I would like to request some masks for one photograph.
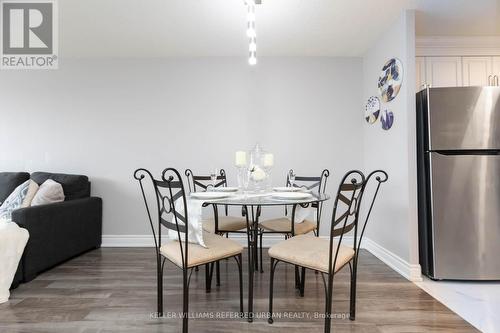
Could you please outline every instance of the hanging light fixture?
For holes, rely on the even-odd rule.
[[[256,17],[255,12],[255,8],[256,4],[260,4],[262,0],[246,0],[247,12],[247,30],[246,32],[249,39],[249,64],[253,66],[257,64],[257,60],[256,53],[257,51],[256,36],[257,38],[255,21]]]

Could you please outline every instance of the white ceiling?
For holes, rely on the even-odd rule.
[[[155,57],[172,56],[247,56],[248,41],[245,36],[246,24],[246,8],[243,0],[59,0],[60,14],[60,48],[62,56],[78,57],[99,56]],[[359,56],[393,22],[400,12],[412,0],[265,0],[257,9],[258,56]]]
[[[244,0],[59,0],[60,44],[61,55],[65,57],[150,57],[183,56],[195,57],[204,56],[247,56],[248,41],[245,36],[246,16]],[[417,8],[417,35],[441,35],[500,34],[498,15],[500,0],[263,0],[263,4],[257,7],[258,56],[361,56],[392,23],[404,8]]]

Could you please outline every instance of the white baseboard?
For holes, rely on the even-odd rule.
[[[367,250],[383,262],[408,280],[415,282],[422,281],[420,265],[414,265],[409,263],[390,251],[368,238],[363,238],[362,248]],[[102,240],[102,247],[150,247],[154,246],[154,241],[152,236],[146,235],[103,235]],[[280,235],[265,235],[263,239],[263,247],[269,247],[285,239]],[[247,236],[242,234],[241,235],[233,234],[230,237],[246,247],[247,241]],[[345,237],[344,240],[347,243],[352,244],[352,237]],[[320,236],[323,238],[328,238],[325,236]]]
[[[154,247],[154,238],[150,235],[102,235],[102,243],[101,247]]]
[[[394,270],[407,279],[413,282],[417,282],[422,281],[421,270],[420,265],[411,264],[397,255],[383,247],[377,243],[368,238],[363,240],[364,244],[363,247]]]

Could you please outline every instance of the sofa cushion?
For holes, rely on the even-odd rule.
[[[23,183],[30,178],[29,173],[21,172],[17,173],[13,172],[0,172],[0,203],[2,203],[19,185]]]
[[[31,206],[31,202],[32,202],[39,189],[39,185],[34,181],[31,179],[30,178],[28,190],[26,196],[23,201],[21,207],[21,208],[25,208]]]
[[[65,197],[62,186],[58,183],[51,179],[47,179],[43,184],[39,186],[39,188],[31,202],[31,206],[36,206],[55,203],[64,201]]]
[[[76,175],[62,174],[42,172],[36,172],[31,174],[31,178],[40,185],[46,181],[47,179],[51,179],[58,183],[62,185],[65,197],[65,201],[89,197],[90,195],[90,183],[87,176],[81,175]]]

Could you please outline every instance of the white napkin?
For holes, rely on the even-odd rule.
[[[203,238],[202,209],[203,201],[187,198],[186,200],[188,223],[189,223],[188,230],[188,242],[197,244],[203,247],[207,248],[204,242]],[[175,201],[175,210],[181,215],[185,216],[183,197]],[[169,229],[168,234],[170,239],[177,240],[178,236],[177,230],[173,230]],[[178,220],[179,225],[185,225],[182,221]],[[181,240],[185,237],[184,233],[180,233],[181,235]],[[175,219],[171,221],[175,224]]]
[[[298,205],[297,206],[295,211],[294,222],[297,223],[301,223],[305,220],[307,219],[314,220],[315,217],[314,212],[315,214],[315,209],[311,207],[303,208],[302,206]],[[292,214],[292,208],[291,206],[288,210],[287,218],[291,220]]]

